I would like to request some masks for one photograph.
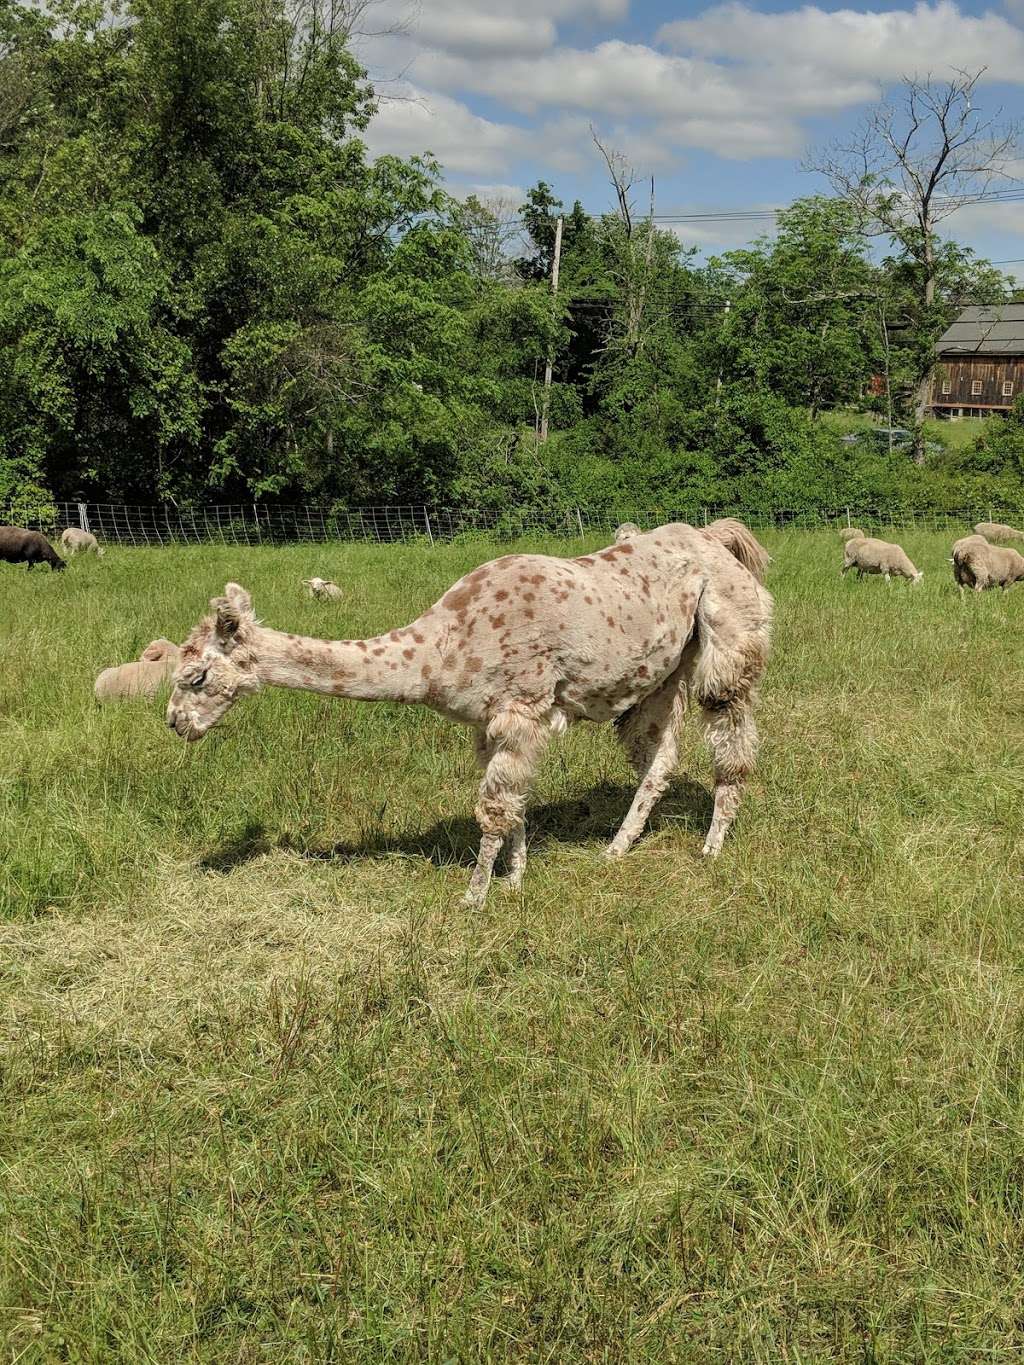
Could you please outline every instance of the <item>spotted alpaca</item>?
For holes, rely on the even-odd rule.
[[[680,724],[688,695],[698,704],[714,763],[715,809],[703,853],[716,855],[735,816],[757,749],[754,707],[769,648],[772,598],[720,541],[685,524],[672,524],[574,560],[513,553],[481,566],[464,577],[412,624],[369,639],[325,641],[272,630],[257,622],[248,592],[232,582],[185,642],[167,711],[168,725],[185,740],[200,740],[240,697],[271,685],[363,700],[418,702],[473,728],[482,777],[475,811],[482,837],[466,900],[476,906],[484,901],[498,854],[508,844],[510,886],[520,887],[526,865],[526,799],[531,779],[548,741],[578,721],[612,722],[640,781],[632,805],[606,853],[620,857],[640,835],[676,768]]]

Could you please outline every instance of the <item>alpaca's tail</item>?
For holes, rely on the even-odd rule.
[[[741,616],[737,617],[733,599],[725,597],[713,577],[706,581],[699,595],[695,615],[695,635],[697,650],[690,681],[691,693],[705,711],[715,711],[752,700],[768,659],[773,602],[769,593],[758,586],[756,604],[751,602]]]
[[[713,522],[704,528],[704,533],[724,546],[759,582],[763,583],[771,558],[767,551],[741,521],[731,518],[723,518]]]

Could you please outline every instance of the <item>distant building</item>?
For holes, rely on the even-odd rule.
[[[936,344],[937,361],[932,373],[931,406],[934,415],[941,417],[986,416],[996,412],[1007,412],[1024,389],[1024,302],[990,307],[967,306]]]

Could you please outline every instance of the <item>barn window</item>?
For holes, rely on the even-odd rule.
[[[971,390],[972,395],[981,395],[983,388],[982,380],[976,379],[972,381]]]
[[[948,378],[943,378],[941,388],[941,392],[944,396],[952,393],[952,381]]]
[[[1002,387],[1002,394],[1004,397],[1008,397],[1012,396],[1014,387],[1013,381],[1004,381]]]

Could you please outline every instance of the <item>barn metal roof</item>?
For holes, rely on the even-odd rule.
[[[972,306],[966,307],[935,345],[936,352],[942,355],[1024,355],[1024,302],[990,307]]]

